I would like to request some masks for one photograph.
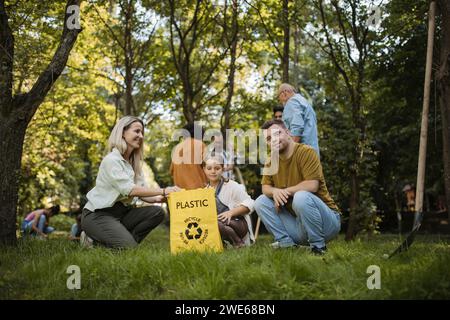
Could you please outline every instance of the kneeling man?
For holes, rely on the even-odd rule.
[[[275,241],[272,246],[276,248],[283,248],[301,245],[309,245],[312,253],[321,255],[327,251],[326,242],[336,237],[340,230],[340,211],[329,194],[326,185],[318,155],[311,146],[294,142],[283,122],[279,120],[269,120],[262,127],[266,141],[273,151],[278,151],[278,157],[270,161],[278,161],[278,169],[262,177],[262,195],[255,201],[255,209],[269,232],[273,234]],[[272,163],[268,161],[266,168],[274,167]]]

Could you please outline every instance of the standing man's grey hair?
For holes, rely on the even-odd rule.
[[[287,83],[282,83],[279,87],[277,93],[277,97],[282,105],[285,105],[288,100],[294,95],[296,94],[296,89],[291,85]]]
[[[279,87],[278,91],[278,95],[282,92],[296,93],[297,91],[293,86],[287,83],[282,83]]]

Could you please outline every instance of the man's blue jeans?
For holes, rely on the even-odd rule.
[[[281,247],[288,247],[295,244],[315,246],[320,248],[325,246],[326,242],[336,237],[340,230],[340,214],[329,208],[322,200],[312,193],[305,191],[299,191],[294,194],[292,207],[297,216],[295,217],[284,208],[276,213],[274,200],[262,194],[255,202],[255,209],[268,231],[273,234],[275,241],[279,242]]]
[[[38,222],[37,227],[40,231],[46,234],[50,234],[51,233],[55,230],[53,227],[49,226],[45,227],[46,221],[46,216],[42,213]],[[34,235],[37,233],[32,229],[33,221],[28,221],[24,220],[21,227],[22,231],[25,234],[29,234]]]

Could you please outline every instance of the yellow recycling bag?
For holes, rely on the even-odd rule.
[[[171,253],[177,253],[184,250],[209,251],[219,252],[223,251],[222,240],[219,232],[215,196],[215,192],[213,188],[201,188],[197,189],[171,193],[168,197],[168,202],[170,213],[170,243]]]

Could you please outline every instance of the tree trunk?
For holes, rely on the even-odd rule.
[[[441,15],[441,29],[440,62],[440,67],[438,73],[438,79],[439,101],[442,115],[443,149],[444,175],[446,206],[448,214],[448,218],[450,221],[450,2],[447,0],[439,0],[438,4]]]
[[[156,163],[156,157],[151,156],[146,159],[146,162],[149,166],[153,173],[155,182],[161,187],[166,185],[166,183],[164,181],[163,177],[157,167],[155,163]]]
[[[360,212],[359,207],[360,184],[359,182],[358,171],[356,168],[352,170],[351,177],[351,187],[350,208],[349,221],[346,233],[345,240],[348,241],[353,240],[358,230],[358,217]]]
[[[0,0],[0,109],[1,115],[7,116],[11,112],[12,106],[13,73],[14,49],[14,38],[8,22],[8,17],[5,9],[4,0]],[[4,121],[2,117],[2,123]],[[3,152],[3,148],[1,152]]]
[[[283,27],[284,41],[282,63],[282,79],[283,83],[289,83],[289,57],[290,35],[290,28],[289,15],[288,4],[289,0],[283,0],[283,7],[282,11],[283,21]]]
[[[0,244],[12,245],[16,243],[16,224],[18,193],[18,183],[21,167],[21,160],[26,129],[33,116],[55,82],[62,72],[66,65],[68,57],[81,29],[72,28],[68,18],[73,19],[73,12],[67,11],[72,4],[79,7],[81,0],[68,0],[66,5],[63,32],[59,45],[50,63],[40,75],[28,93],[12,96],[13,76],[14,38],[10,28],[4,4],[4,0],[0,0],[0,48],[0,71],[0,145],[1,149],[0,158]]]
[[[133,83],[131,74],[132,70],[132,69],[128,62],[126,61],[125,64],[125,70],[126,74],[125,76],[126,94],[125,107],[124,114],[127,115],[133,115],[134,105],[132,90],[133,90]],[[127,58],[124,60],[129,60]]]
[[[125,21],[124,40],[125,52],[124,50],[125,60],[125,91],[126,95],[125,104],[125,115],[134,115],[135,112],[133,96],[133,66],[134,54],[132,46],[132,27],[133,5],[133,1],[125,1],[124,7],[125,9]]]
[[[0,189],[0,243],[8,245],[12,245],[16,244],[16,222],[17,212],[16,212],[18,197],[18,185],[21,168],[21,158],[24,138],[27,124],[24,120],[14,119],[6,119],[2,117],[0,124],[0,139],[1,143],[0,162],[0,178],[1,176]]]
[[[225,142],[224,147],[226,150],[228,143],[226,140],[226,130],[230,128],[230,114],[231,104],[234,93],[234,83],[236,67],[237,48],[238,36],[239,29],[238,28],[238,5],[237,0],[232,0],[232,28],[230,58],[230,62],[228,78],[228,89],[226,102],[223,111],[221,119],[221,132]]]
[[[361,86],[364,80],[364,69],[363,62],[360,62],[358,74],[358,82],[356,90],[352,95],[354,102],[352,106],[352,115],[353,125],[357,132],[357,136],[355,140],[355,143],[351,173],[351,186],[350,209],[349,223],[346,234],[345,240],[349,241],[354,239],[356,235],[361,229],[360,218],[362,213],[360,203],[360,185],[361,181],[359,173],[362,160],[361,158],[362,152],[362,145],[364,144],[365,136],[365,124],[363,120],[363,116],[361,113],[363,97]]]
[[[188,125],[193,125],[196,119],[195,118],[195,114],[193,110],[194,109],[192,105],[192,99],[189,99],[189,93],[185,92],[183,92],[184,99],[183,104],[183,113],[185,118]]]
[[[300,28],[297,26],[295,26],[293,34],[294,47],[293,58],[293,74],[292,78],[293,78],[292,82],[294,86],[298,89],[301,85],[300,80]]]

